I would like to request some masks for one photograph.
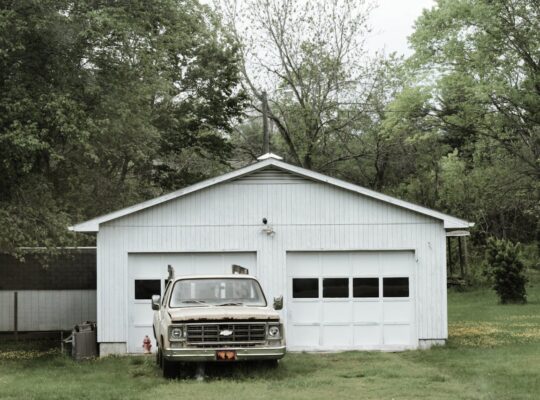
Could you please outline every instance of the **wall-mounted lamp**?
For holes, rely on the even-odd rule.
[[[262,220],[262,221],[264,225],[263,229],[261,231],[265,233],[269,236],[272,236],[276,233],[270,225],[268,225],[268,220],[265,216]]]

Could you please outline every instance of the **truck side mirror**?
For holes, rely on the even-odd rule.
[[[153,310],[159,310],[160,308],[160,302],[161,298],[160,295],[152,295],[151,301],[152,309]]]
[[[279,296],[274,298],[273,307],[275,310],[279,310],[283,309],[283,296]]]

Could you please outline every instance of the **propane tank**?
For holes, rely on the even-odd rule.
[[[145,335],[144,339],[143,340],[143,344],[142,346],[144,350],[144,354],[150,354],[151,352],[152,343],[151,340],[148,335]]]

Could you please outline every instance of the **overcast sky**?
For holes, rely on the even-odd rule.
[[[380,51],[384,49],[385,53],[397,52],[404,55],[410,55],[411,51],[408,45],[407,38],[413,31],[413,25],[416,19],[421,15],[424,8],[432,8],[435,4],[435,0],[371,0],[376,7],[371,13],[370,22],[372,30],[371,36],[367,44],[368,49],[372,52]],[[217,0],[198,0],[204,4],[211,4]],[[242,0],[236,0],[241,4]]]
[[[372,52],[385,49],[386,54],[395,51],[402,54],[409,55],[411,51],[408,46],[407,38],[413,31],[413,27],[414,21],[421,15],[423,8],[430,8],[434,6],[435,0],[374,0],[374,3],[379,5],[371,14],[370,23],[373,31],[367,45]]]

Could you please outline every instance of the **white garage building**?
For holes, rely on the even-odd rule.
[[[152,337],[150,295],[162,291],[169,264],[175,267],[177,275],[230,273],[232,263],[247,267],[260,281],[268,297],[284,295],[283,318],[285,322],[289,350],[330,350],[363,349],[394,350],[424,347],[442,343],[447,337],[446,236],[451,230],[467,230],[471,224],[466,221],[282,162],[279,157],[269,153],[252,165],[151,200],[72,226],[72,231],[97,233],[97,310],[98,338],[101,354],[141,352],[144,334]]]

